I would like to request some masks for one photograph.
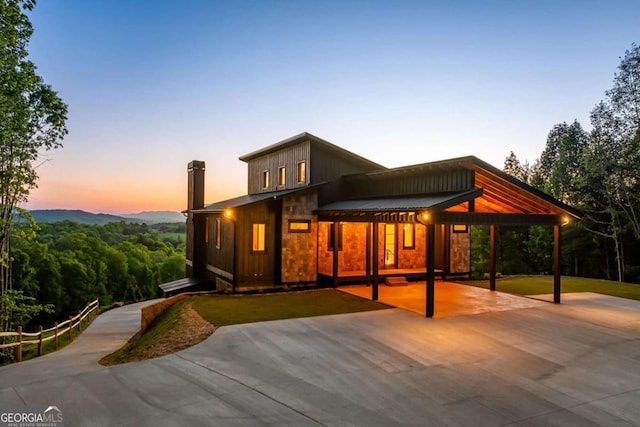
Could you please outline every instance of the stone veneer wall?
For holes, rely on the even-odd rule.
[[[317,279],[317,236],[318,224],[317,219],[311,212],[317,208],[317,194],[313,192],[308,192],[304,194],[287,196],[283,199],[282,222],[282,283],[315,282]],[[311,220],[309,233],[289,233],[289,219],[300,220]]]
[[[367,223],[343,223],[343,234],[342,249],[339,253],[339,271],[364,271],[366,267],[366,261]]]
[[[366,267],[366,243],[367,223],[343,223],[343,248],[339,253],[339,272],[352,271],[364,271]],[[425,225],[415,224],[415,249],[403,249],[403,224],[399,224],[397,230],[398,268],[423,268],[425,264],[426,250]],[[321,222],[319,226],[318,243],[318,271],[323,274],[332,275],[333,269],[333,252],[328,250],[328,241],[331,222]],[[378,258],[380,269],[384,268],[384,226],[382,222],[379,227],[378,240],[379,251]]]
[[[466,273],[470,272],[470,233],[453,233],[452,231],[451,236],[450,273]]]
[[[338,272],[355,271],[364,271],[366,266],[366,241],[367,223],[348,223],[344,222],[342,225],[342,249],[338,254]],[[329,234],[331,222],[321,222],[319,226],[318,243],[318,261],[319,273],[329,275],[333,275],[333,251],[329,251]]]

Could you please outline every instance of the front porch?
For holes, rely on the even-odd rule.
[[[435,302],[438,308],[433,317],[445,317],[476,314],[534,307],[548,304],[547,302],[485,289],[444,281],[435,281]],[[378,287],[378,301],[389,305],[418,313],[426,316],[426,281],[410,283],[406,286],[394,287],[382,285]],[[338,286],[338,290],[368,299],[372,298],[372,287],[365,285]]]
[[[393,268],[381,269],[377,272],[381,282],[384,282],[384,277],[404,277],[410,280],[423,280],[426,276],[426,267],[419,268]],[[336,280],[338,285],[342,284],[371,283],[372,279],[371,273],[367,274],[366,270],[353,270],[349,271],[340,271]],[[319,273],[319,282],[321,283],[334,284],[334,279],[333,275]],[[443,271],[440,269],[435,269],[437,275],[442,275]]]

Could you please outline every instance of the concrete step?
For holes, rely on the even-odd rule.
[[[388,286],[404,286],[408,285],[408,283],[405,277],[395,276],[397,277],[385,277],[385,284]]]

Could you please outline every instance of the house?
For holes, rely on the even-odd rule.
[[[377,299],[378,283],[391,277],[418,278],[427,281],[427,316],[433,316],[433,283],[437,275],[443,278],[468,275],[470,271],[470,225],[490,224],[492,255],[494,246],[495,227],[501,225],[546,225],[554,227],[555,301],[560,302],[560,225],[580,216],[579,212],[472,156],[389,169],[308,133],[303,133],[240,157],[248,166],[248,190],[246,195],[210,204],[204,204],[204,162],[192,161],[188,168],[187,250],[187,278],[184,287],[206,282],[215,290],[239,291],[316,284],[336,286],[348,282],[372,283],[372,298]],[[491,255],[491,285],[495,290],[495,256]]]

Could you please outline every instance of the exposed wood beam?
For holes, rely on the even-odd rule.
[[[561,224],[561,218],[559,215],[539,214],[509,214],[505,213],[461,212],[437,212],[432,214],[431,219],[431,223],[442,224],[459,224],[482,225],[552,225]]]
[[[480,172],[476,172],[476,185],[485,189],[485,192],[501,194],[511,199],[518,199],[518,201],[543,212],[557,212],[553,205],[537,197],[534,198],[529,192],[505,181],[499,181],[487,176]]]

